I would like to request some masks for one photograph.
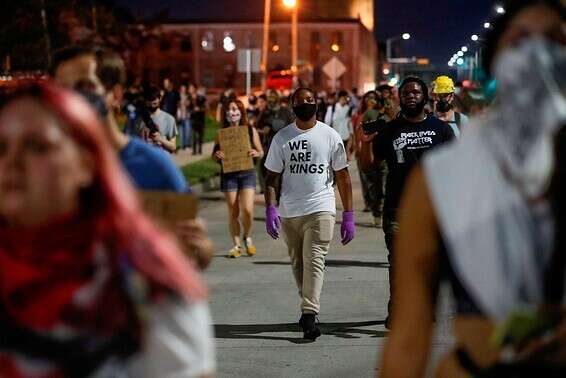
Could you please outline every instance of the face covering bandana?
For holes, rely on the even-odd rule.
[[[226,114],[226,118],[229,123],[234,124],[239,124],[239,123],[241,119],[241,114],[240,110],[229,110]]]
[[[493,71],[497,80],[498,104],[489,117],[490,134],[487,142],[500,162],[507,176],[529,198],[535,198],[544,194],[547,189],[554,170],[554,137],[566,121],[566,48],[541,37],[533,37],[526,40],[516,47],[505,50],[495,61]]]
[[[445,113],[449,112],[452,108],[452,106],[447,100],[443,99],[436,103],[436,111],[440,113]]]
[[[309,121],[316,113],[317,108],[316,104],[312,104],[304,103],[303,104],[297,105],[293,107],[293,110],[298,119],[304,122]]]

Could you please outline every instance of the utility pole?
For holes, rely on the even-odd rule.
[[[295,5],[292,9],[292,63],[291,68],[293,72],[294,84],[297,85],[298,71],[298,5]]]
[[[47,20],[45,5],[45,0],[41,0],[41,12],[42,24],[46,46],[47,62],[49,68],[51,65],[51,43],[49,35]]]
[[[270,15],[271,0],[264,0],[265,2],[264,16],[263,37],[262,56],[261,63],[262,85],[262,90],[266,90],[268,56],[269,44]]]
[[[91,8],[92,16],[93,30],[95,35],[99,34],[98,33],[97,16],[97,9],[94,0],[92,2]]]

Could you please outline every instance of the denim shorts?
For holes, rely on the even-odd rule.
[[[221,192],[235,192],[239,191],[243,189],[256,189],[256,170],[247,170],[245,171],[241,171],[224,174],[225,173],[221,174]]]

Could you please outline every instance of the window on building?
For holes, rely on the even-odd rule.
[[[245,39],[245,43],[246,47],[251,48],[257,47],[256,46],[256,41],[254,33],[251,31],[247,31],[246,34]]]
[[[210,31],[206,31],[203,35],[201,39],[201,46],[204,51],[210,52],[214,50],[214,34]]]
[[[171,43],[168,38],[167,36],[163,36],[160,42],[160,50],[163,51],[167,51],[171,49]]]
[[[209,88],[214,87],[214,75],[212,71],[210,70],[204,70],[202,74],[202,85],[205,87]]]
[[[192,50],[192,45],[191,36],[189,35],[187,36],[183,36],[183,39],[181,40],[181,44],[180,46],[182,51],[185,52],[191,52]]]
[[[159,72],[159,82],[162,83],[165,78],[167,78],[171,79],[172,77],[172,71],[171,67],[164,67],[166,68],[162,68]]]
[[[311,42],[312,46],[318,49],[320,48],[320,32],[316,31],[315,31],[311,33]]]

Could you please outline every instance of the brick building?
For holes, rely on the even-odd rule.
[[[175,81],[189,81],[211,88],[223,88],[230,87],[242,89],[245,84],[244,74],[237,72],[237,51],[241,48],[262,48],[263,25],[262,21],[240,22],[191,22],[167,23],[143,32],[145,41],[139,48],[130,50],[128,60],[132,75],[157,84],[165,77],[170,77]],[[361,18],[331,19],[327,17],[318,17],[312,20],[299,20],[299,34],[298,57],[301,83],[315,87],[329,89],[332,84],[329,79],[322,71],[322,66],[335,55],[348,69],[337,83],[339,87],[348,89],[355,87],[366,89],[375,82],[376,56],[376,45],[373,33],[366,25],[373,26],[373,18],[366,17],[365,25]],[[270,27],[268,70],[287,69],[291,66],[291,27],[288,15],[275,15]],[[252,76],[252,86],[259,87],[261,80],[260,73]],[[358,6],[365,1],[355,1],[351,3]]]

